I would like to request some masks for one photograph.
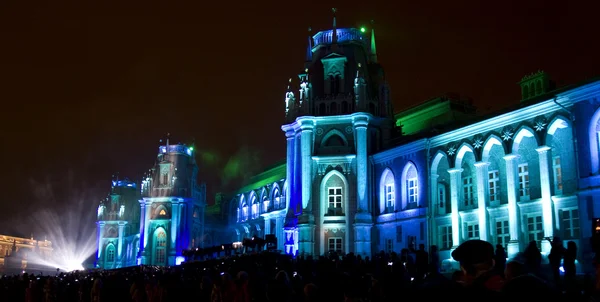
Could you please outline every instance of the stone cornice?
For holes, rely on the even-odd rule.
[[[380,163],[385,162],[400,156],[414,153],[418,151],[425,150],[427,145],[427,139],[422,139],[403,145],[399,146],[383,151],[371,156],[373,163],[377,164]]]
[[[554,98],[519,109],[467,126],[431,138],[431,147],[437,147],[445,145],[449,143],[467,138],[475,134],[484,133],[522,121],[532,119],[538,116],[561,110],[565,110],[560,105],[568,108],[576,103],[587,99],[594,95],[600,95],[600,81],[595,82],[560,93]],[[560,103],[559,106],[556,102]]]

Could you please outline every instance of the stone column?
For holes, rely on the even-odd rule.
[[[368,115],[354,117],[353,124],[355,136],[356,150],[356,171],[357,177],[356,181],[357,187],[357,211],[354,223],[354,250],[355,254],[365,257],[371,255],[371,229],[373,224],[373,220],[370,211],[369,201],[368,170],[368,154],[367,150],[368,136]],[[350,226],[348,225],[346,229],[346,241],[348,241],[350,236]],[[345,251],[350,253],[350,250]]]
[[[368,201],[367,170],[367,134],[368,120],[366,117],[363,119],[358,119],[354,120],[353,124],[355,132],[356,154],[356,160],[357,168],[356,166],[357,182],[357,210],[358,214],[363,213],[368,213],[369,211]]]
[[[142,254],[142,259],[141,264],[150,264],[148,263],[152,260],[148,261],[147,257],[149,256],[147,251],[146,248],[148,245],[149,234],[148,233],[150,225],[151,214],[152,210],[151,207],[151,203],[144,200],[144,201],[141,202],[144,203],[145,212],[145,216],[146,217],[142,218],[143,222],[143,226],[144,230],[143,234],[143,238],[140,240],[143,248],[140,253]]]
[[[98,221],[97,224],[97,263],[98,265],[102,264],[101,266],[102,268],[104,262],[102,258],[103,257],[104,247],[103,242],[104,244],[104,232],[105,222],[103,221]]]
[[[519,252],[520,248],[519,240],[520,226],[519,211],[517,203],[519,198],[517,189],[519,184],[518,175],[518,165],[517,163],[518,155],[512,154],[504,156],[506,163],[507,187],[508,208],[510,240],[507,249],[508,257],[511,258],[515,256]]]
[[[460,245],[462,229],[460,223],[459,208],[458,206],[461,189],[460,184],[461,174],[463,170],[462,168],[455,168],[447,170],[450,175],[450,191],[451,213],[452,232],[453,250]]]
[[[300,121],[301,159],[301,170],[302,204],[302,213],[298,219],[297,230],[294,234],[296,235],[295,247],[300,253],[304,253],[310,255],[314,255],[314,239],[315,221],[312,202],[312,183],[313,179],[312,166],[313,133],[314,123],[312,119],[304,119]]]
[[[293,206],[289,203],[292,197],[292,192],[291,188],[293,187],[294,179],[294,170],[293,170],[295,166],[294,162],[295,156],[294,155],[295,131],[290,125],[288,128],[284,128],[285,133],[287,141],[287,156],[286,163],[287,161],[286,170],[286,179],[287,187],[283,189],[285,189],[285,204],[288,211],[293,210]],[[281,227],[283,228],[283,224]]]
[[[285,242],[284,229],[284,217],[282,216],[277,216],[276,219],[276,229],[275,234],[277,238],[277,249],[285,252],[284,246]]]
[[[477,192],[478,210],[477,208],[479,223],[479,238],[484,241],[489,241],[488,218],[487,205],[487,201],[489,196],[488,183],[488,172],[489,162],[477,162],[474,164],[476,168],[476,174],[477,178],[476,180]]]
[[[117,258],[117,266],[115,267],[121,267],[123,266],[122,259],[122,250],[124,242],[123,243],[124,233],[124,227],[126,223],[125,221],[119,221],[118,224],[118,239]]]
[[[169,259],[168,264],[171,265],[175,264],[176,246],[178,238],[179,220],[179,213],[180,215],[179,209],[180,205],[177,203],[172,203],[171,208],[171,224],[170,228],[171,234],[170,242],[168,252]]]
[[[542,146],[536,149],[539,156],[540,178],[541,191],[542,215],[544,234],[545,237],[550,238],[554,236],[553,231],[554,231],[553,226],[554,219],[553,218],[552,199],[551,184],[551,173],[549,167],[550,158],[548,153],[551,148],[547,146]],[[542,253],[550,253],[551,245],[547,240],[542,240]]]
[[[270,218],[266,216],[264,216],[264,236],[262,237],[266,237],[266,235],[270,234],[271,234],[271,227]]]
[[[429,247],[432,245],[437,245],[437,224],[435,218],[439,212],[439,197],[437,183],[439,175],[437,174],[429,174],[429,181],[430,189],[429,198],[428,213],[429,211],[428,220],[428,230],[426,246]]]
[[[312,209],[311,199],[312,189],[311,191],[312,183],[312,155],[313,135],[313,131],[314,125],[312,120],[303,120],[301,126],[301,165],[302,173],[301,177],[302,189],[302,209],[306,209],[306,212],[310,212]]]

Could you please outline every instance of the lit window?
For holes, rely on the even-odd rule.
[[[340,237],[331,237],[333,238],[329,238],[328,242],[329,244],[329,250],[330,252],[334,252],[343,253],[342,242],[342,238]]]
[[[519,189],[519,193],[523,200],[524,199],[528,199],[530,195],[530,184],[529,179],[528,164],[526,164],[528,163],[518,164]]]
[[[480,239],[479,238],[479,224],[468,224],[466,229],[467,233],[466,236],[468,240]]]
[[[113,245],[109,245],[107,249],[106,261],[107,263],[111,263],[115,261],[115,249]]]
[[[385,206],[388,211],[393,211],[395,199],[395,194],[394,185],[393,183],[391,184],[386,184],[385,187]]]
[[[340,215],[342,214],[341,209],[342,211],[342,188],[340,187],[329,187],[328,190],[328,203],[329,211],[333,211],[334,216],[335,215]]]
[[[563,238],[568,240],[573,239],[579,239],[580,235],[579,217],[579,213],[578,209],[571,209],[569,210],[564,210],[560,211],[562,218],[562,222]]]
[[[166,211],[163,209],[161,209],[159,213],[159,216],[165,216],[166,215]]]
[[[506,247],[507,246],[510,239],[509,227],[509,223],[508,220],[497,220],[496,223],[496,244],[498,244],[504,247]]]
[[[553,163],[554,179],[554,183],[555,189],[559,194],[562,193],[563,187],[563,180],[562,175],[561,160],[560,156],[556,156],[554,157],[553,158]]]
[[[416,204],[418,201],[418,180],[415,176],[415,178],[411,178],[407,180],[408,196],[408,203],[411,204]]]
[[[441,227],[440,228],[440,246],[441,250],[447,250],[451,248],[452,248],[453,244],[452,231],[452,227],[450,226],[443,226]]]
[[[541,248],[541,241],[543,240],[544,236],[542,217],[541,215],[538,215],[534,216],[530,216],[527,218],[528,242],[535,241],[536,241],[538,248]]]
[[[493,170],[488,172],[488,185],[489,197],[489,201],[498,201],[500,198],[500,190],[499,171],[497,170]]]
[[[470,176],[467,176],[463,177],[463,197],[465,206],[471,206],[473,205],[474,197],[473,182],[473,178]]]

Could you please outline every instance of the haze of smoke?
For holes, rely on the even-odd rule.
[[[67,173],[67,176],[61,179],[54,179],[47,177],[44,183],[31,178],[30,182],[35,196],[34,203],[37,208],[30,217],[28,227],[33,228],[52,242],[53,249],[53,259],[40,262],[58,267],[65,266],[76,259],[82,262],[96,252],[96,230],[95,221],[96,209],[101,198],[107,192],[108,184],[89,186],[82,182],[77,184],[74,173]],[[36,239],[43,240],[39,235]]]

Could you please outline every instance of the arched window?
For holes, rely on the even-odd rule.
[[[275,188],[273,194],[274,206],[277,210],[278,209],[281,207],[281,203],[282,197],[281,199],[280,193],[278,188]]]
[[[115,247],[113,244],[109,244],[106,248],[105,262],[107,266],[112,266],[112,265],[115,261]]]
[[[256,219],[258,218],[260,213],[259,211],[259,207],[258,200],[255,194],[252,194],[251,200],[252,210],[252,219]]]
[[[246,221],[248,218],[248,206],[245,199],[243,197],[242,200],[241,206],[242,214],[242,221]]]
[[[345,216],[345,205],[347,189],[346,181],[343,175],[334,169],[324,177],[321,184],[322,192],[321,191],[323,203],[324,216]]]
[[[154,264],[157,265],[166,265],[166,257],[167,239],[167,235],[164,229],[162,228],[158,228],[155,232],[155,240],[154,245],[155,249],[154,258]]]
[[[381,213],[392,213],[395,211],[395,207],[396,193],[394,175],[390,169],[385,169],[381,176],[380,185],[380,209]]]
[[[415,208],[418,206],[419,196],[419,185],[418,174],[415,164],[409,161],[406,165],[403,171],[403,178],[402,176],[403,184],[403,209],[409,209]]]

